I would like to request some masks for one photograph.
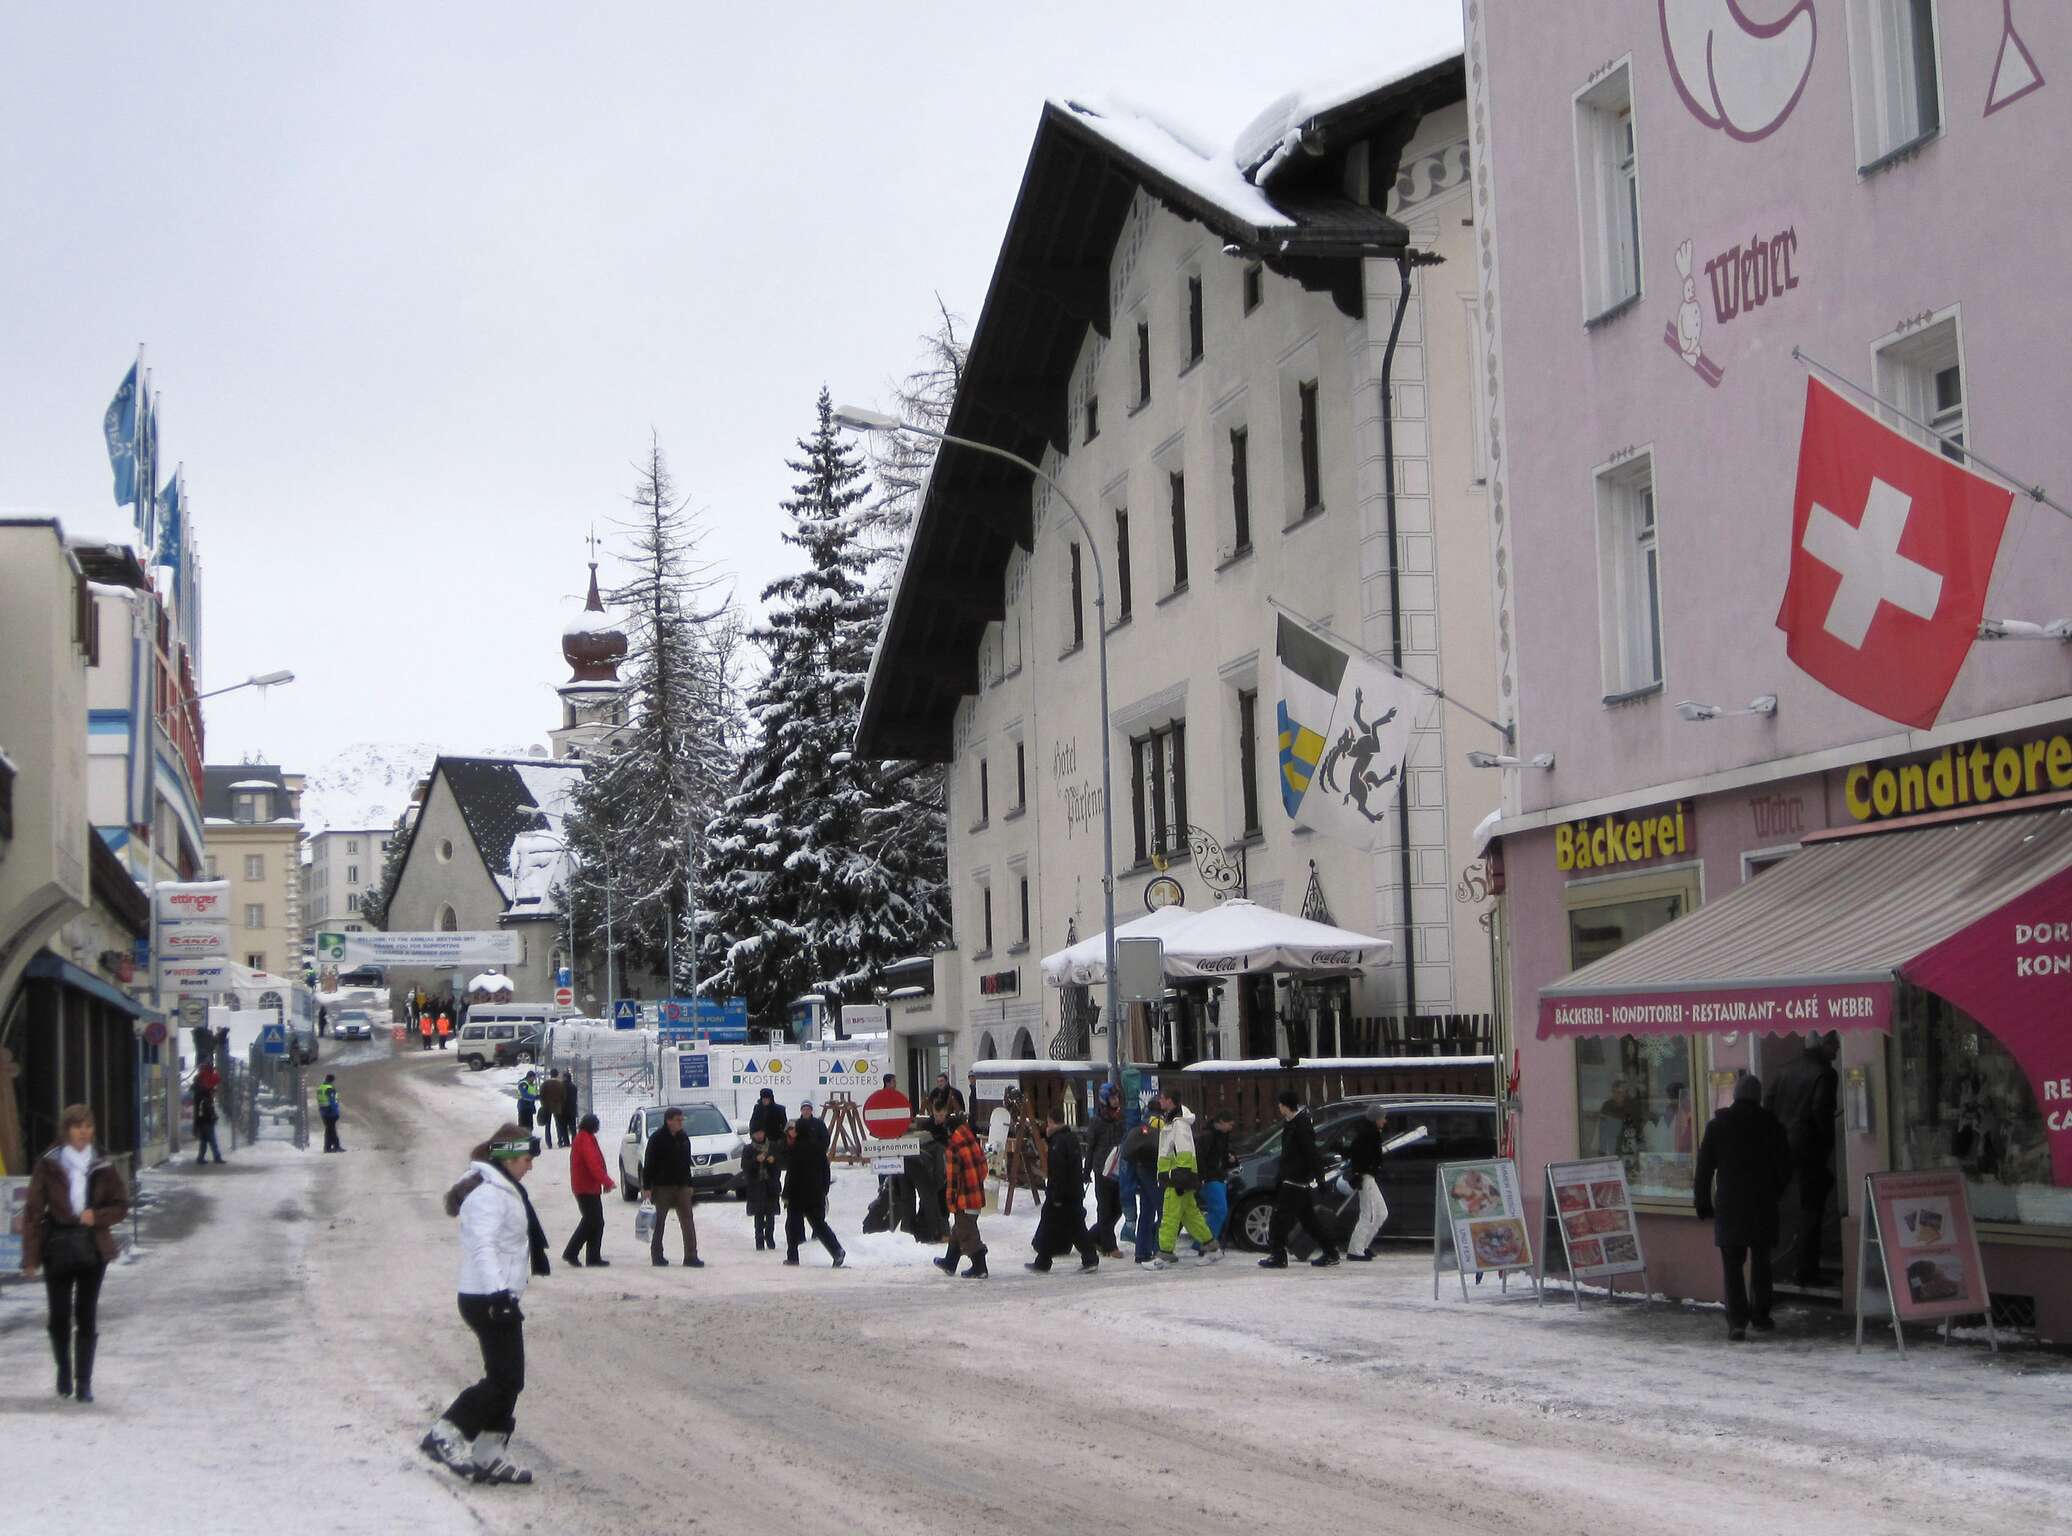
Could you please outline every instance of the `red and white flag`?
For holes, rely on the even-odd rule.
[[[1932,726],[1977,634],[1995,561],[2014,494],[1892,429],[1809,378],[1795,493],[1789,579],[1776,623],[1786,634],[1790,660],[1833,692],[1894,721],[1921,728]]]

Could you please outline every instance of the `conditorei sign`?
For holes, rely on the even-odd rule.
[[[1598,870],[1688,853],[1689,849],[1685,804],[1679,803],[1633,816],[1615,814],[1596,819],[1560,824],[1555,829],[1556,867],[1562,871]]]
[[[1842,797],[1852,819],[1863,822],[2005,801],[2072,788],[2072,737],[2056,735],[2016,745],[1996,747],[1982,742],[1948,748],[1926,761],[1890,766],[1856,765],[1845,772]]]

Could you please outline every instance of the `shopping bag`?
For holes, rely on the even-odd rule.
[[[635,1241],[643,1243],[651,1242],[656,1231],[657,1213],[651,1198],[643,1195],[637,1208],[634,1233]]]

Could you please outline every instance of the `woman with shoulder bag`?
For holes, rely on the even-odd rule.
[[[43,1268],[48,1298],[48,1327],[56,1360],[56,1394],[90,1404],[97,1337],[97,1303],[106,1268],[116,1255],[115,1229],[129,1210],[127,1186],[117,1166],[93,1147],[95,1124],[86,1105],[71,1105],[62,1112],[60,1139],[35,1165],[29,1184],[23,1230],[24,1275],[32,1277]]]
[[[546,1237],[521,1186],[537,1155],[537,1145],[519,1125],[505,1123],[490,1141],[473,1150],[470,1172],[445,1196],[448,1213],[459,1217],[462,1252],[458,1304],[462,1318],[477,1338],[483,1360],[484,1378],[463,1391],[424,1436],[419,1446],[428,1457],[479,1483],[531,1483],[534,1475],[508,1458],[516,1403],[524,1388],[523,1313],[518,1303],[531,1275],[549,1273]]]

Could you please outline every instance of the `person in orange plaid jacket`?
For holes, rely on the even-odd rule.
[[[949,1132],[946,1153],[946,1198],[954,1222],[947,1254],[932,1261],[947,1274],[955,1274],[960,1254],[971,1261],[962,1278],[985,1278],[989,1275],[986,1260],[987,1249],[980,1237],[978,1217],[985,1201],[986,1162],[984,1148],[963,1114],[952,1111],[943,1122]]]

